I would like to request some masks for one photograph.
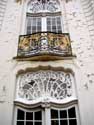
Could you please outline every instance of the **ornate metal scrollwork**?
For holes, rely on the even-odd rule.
[[[30,35],[20,36],[18,47],[18,57],[24,58],[27,57],[31,57],[41,55],[57,55],[63,57],[72,56],[71,42],[70,41],[69,34],[54,33],[42,32],[40,33],[35,33]]]
[[[28,11],[29,13],[33,13],[44,12],[42,11],[47,12],[55,12],[60,11],[59,7],[60,8],[58,3],[57,0],[33,0],[29,2],[28,7]]]
[[[54,99],[55,100],[61,100],[67,97],[73,96],[72,95],[72,89],[73,77],[71,73],[67,73],[60,71],[54,71],[46,70],[48,71],[44,70],[46,71],[43,70],[39,70],[41,71],[32,72],[24,74],[20,76],[19,77],[18,88],[17,93],[17,97],[21,99],[24,99],[28,101],[37,100],[39,99],[43,101],[46,100]]]

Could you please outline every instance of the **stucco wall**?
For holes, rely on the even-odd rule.
[[[57,66],[61,66],[66,68],[68,67],[72,68],[75,72],[76,78],[78,101],[80,113],[80,116],[82,125],[93,125],[94,123],[93,116],[94,118],[94,103],[93,99],[94,91],[94,73],[93,68],[94,70],[94,65],[93,61],[94,59],[93,40],[92,42],[93,37],[91,38],[90,30],[87,24],[87,20],[83,10],[82,3],[80,3],[80,1],[75,0],[67,2],[64,7],[66,8],[65,14],[67,19],[68,29],[70,34],[72,43],[73,53],[76,54],[77,58],[70,60],[55,61],[55,62],[51,61],[47,62],[18,62],[15,60],[13,60],[13,57],[16,56],[17,52],[18,40],[19,35],[23,33],[22,32],[24,28],[22,28],[22,21],[23,17],[22,14],[24,10],[23,8],[23,4],[17,3],[13,1],[15,0],[8,0],[7,3],[4,20],[3,22],[2,29],[0,33],[0,44],[0,96],[0,125],[12,125],[13,123],[13,114],[14,102],[13,104],[14,99],[16,82],[16,75],[17,71],[21,69],[25,69],[28,67],[35,67],[39,65],[43,65],[48,66],[46,65]],[[93,17],[88,17],[89,23],[94,22]],[[93,9],[90,10],[93,11]]]

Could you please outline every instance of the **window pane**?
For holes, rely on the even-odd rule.
[[[47,26],[47,31],[51,31],[51,26]]]
[[[58,30],[57,32],[60,33],[62,33],[62,30]]]
[[[51,18],[47,18],[47,24],[50,25],[51,25]]]
[[[27,120],[26,125],[33,125],[33,122],[28,121]]]
[[[24,121],[17,121],[17,125],[24,125]]]
[[[51,119],[59,118],[58,117],[58,110],[55,110],[51,109]]]
[[[60,118],[67,118],[67,111],[65,110],[61,111],[60,112]]]
[[[36,26],[32,26],[32,33],[35,33],[36,31]]]
[[[40,111],[36,112],[35,113],[35,120],[42,120],[42,112]]]
[[[24,120],[24,113],[25,115],[24,111],[23,111],[19,109],[18,108],[17,116],[17,120]]]
[[[68,109],[68,112],[69,118],[76,118],[75,107]]]
[[[37,28],[38,33],[40,31],[41,33],[41,27],[39,25]]]
[[[36,26],[36,18],[33,18],[33,22],[32,25],[35,26]]]
[[[27,34],[30,34],[31,32],[31,17],[27,17]]]
[[[33,125],[42,125],[42,123],[40,122],[35,122],[35,124]]]
[[[68,121],[66,120],[60,120],[60,125],[68,125]]]
[[[52,25],[56,25],[56,18],[52,18]]]
[[[33,120],[33,113],[31,112],[26,112],[26,120]]]
[[[61,20],[60,17],[57,17],[57,24],[61,24]]]
[[[31,17],[27,17],[27,26],[31,26]]]
[[[73,119],[69,120],[69,125],[77,125],[77,123],[76,119]]]
[[[56,26],[52,26],[52,31],[55,32],[56,30]]]
[[[57,120],[52,120],[51,123],[51,125],[59,125],[59,121]]]

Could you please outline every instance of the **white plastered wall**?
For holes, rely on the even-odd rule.
[[[94,66],[93,62],[94,58],[94,52],[92,46],[92,42],[87,24],[86,19],[81,6],[80,2],[77,0],[70,0],[70,1],[66,3],[61,1],[61,3],[65,3],[65,5],[61,7],[63,11],[64,7],[66,8],[66,12],[61,12],[67,15],[66,18],[68,20],[64,22],[69,24],[67,25],[65,29],[69,30],[70,36],[71,36],[73,52],[74,53],[76,54],[77,58],[71,61],[72,60],[65,60],[67,61],[62,60],[53,62],[54,61],[44,62],[31,62],[33,61],[27,62],[18,62],[15,60],[13,60],[13,57],[16,56],[17,52],[18,40],[19,35],[24,34],[24,30],[25,30],[24,26],[25,22],[25,16],[26,4],[22,3],[22,4],[14,2],[14,0],[8,0],[4,20],[0,34],[0,45],[0,97],[0,125],[12,125],[13,123],[13,116],[14,100],[16,81],[16,74],[19,70],[28,68],[32,67],[36,67],[39,65],[45,66],[50,65],[54,67],[55,66],[61,66],[65,68],[70,68],[75,72],[76,80],[76,86],[78,98],[78,103],[80,112],[80,116],[82,125],[94,125],[94,120],[93,122],[94,114],[94,104],[93,100],[94,90],[94,70],[93,72]]]

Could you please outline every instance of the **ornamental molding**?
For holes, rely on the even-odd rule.
[[[28,3],[28,7],[27,12],[30,13],[36,13],[43,12],[41,13],[46,12],[56,12],[60,11],[60,8],[58,0],[32,0]]]
[[[40,66],[32,67],[33,68],[29,67],[27,69],[27,67],[23,69],[20,69],[20,70],[16,72],[16,77],[18,78],[20,75],[25,74],[31,72],[35,72],[41,70],[48,70],[57,71],[61,71],[66,73],[70,73],[74,76],[75,73],[74,72],[71,68],[67,67],[67,68],[61,66],[55,67],[54,67],[50,65],[45,66],[39,65]]]
[[[21,103],[21,101],[28,104],[29,103],[43,102],[44,105],[46,101],[48,105],[50,101],[53,102],[57,102],[59,100],[60,102],[64,99],[68,98],[72,96],[72,85],[74,81],[73,75],[71,73],[67,73],[60,71],[45,70],[41,70],[39,71],[31,72],[23,74],[18,77],[17,89],[16,92],[17,90],[16,100],[20,101]]]

